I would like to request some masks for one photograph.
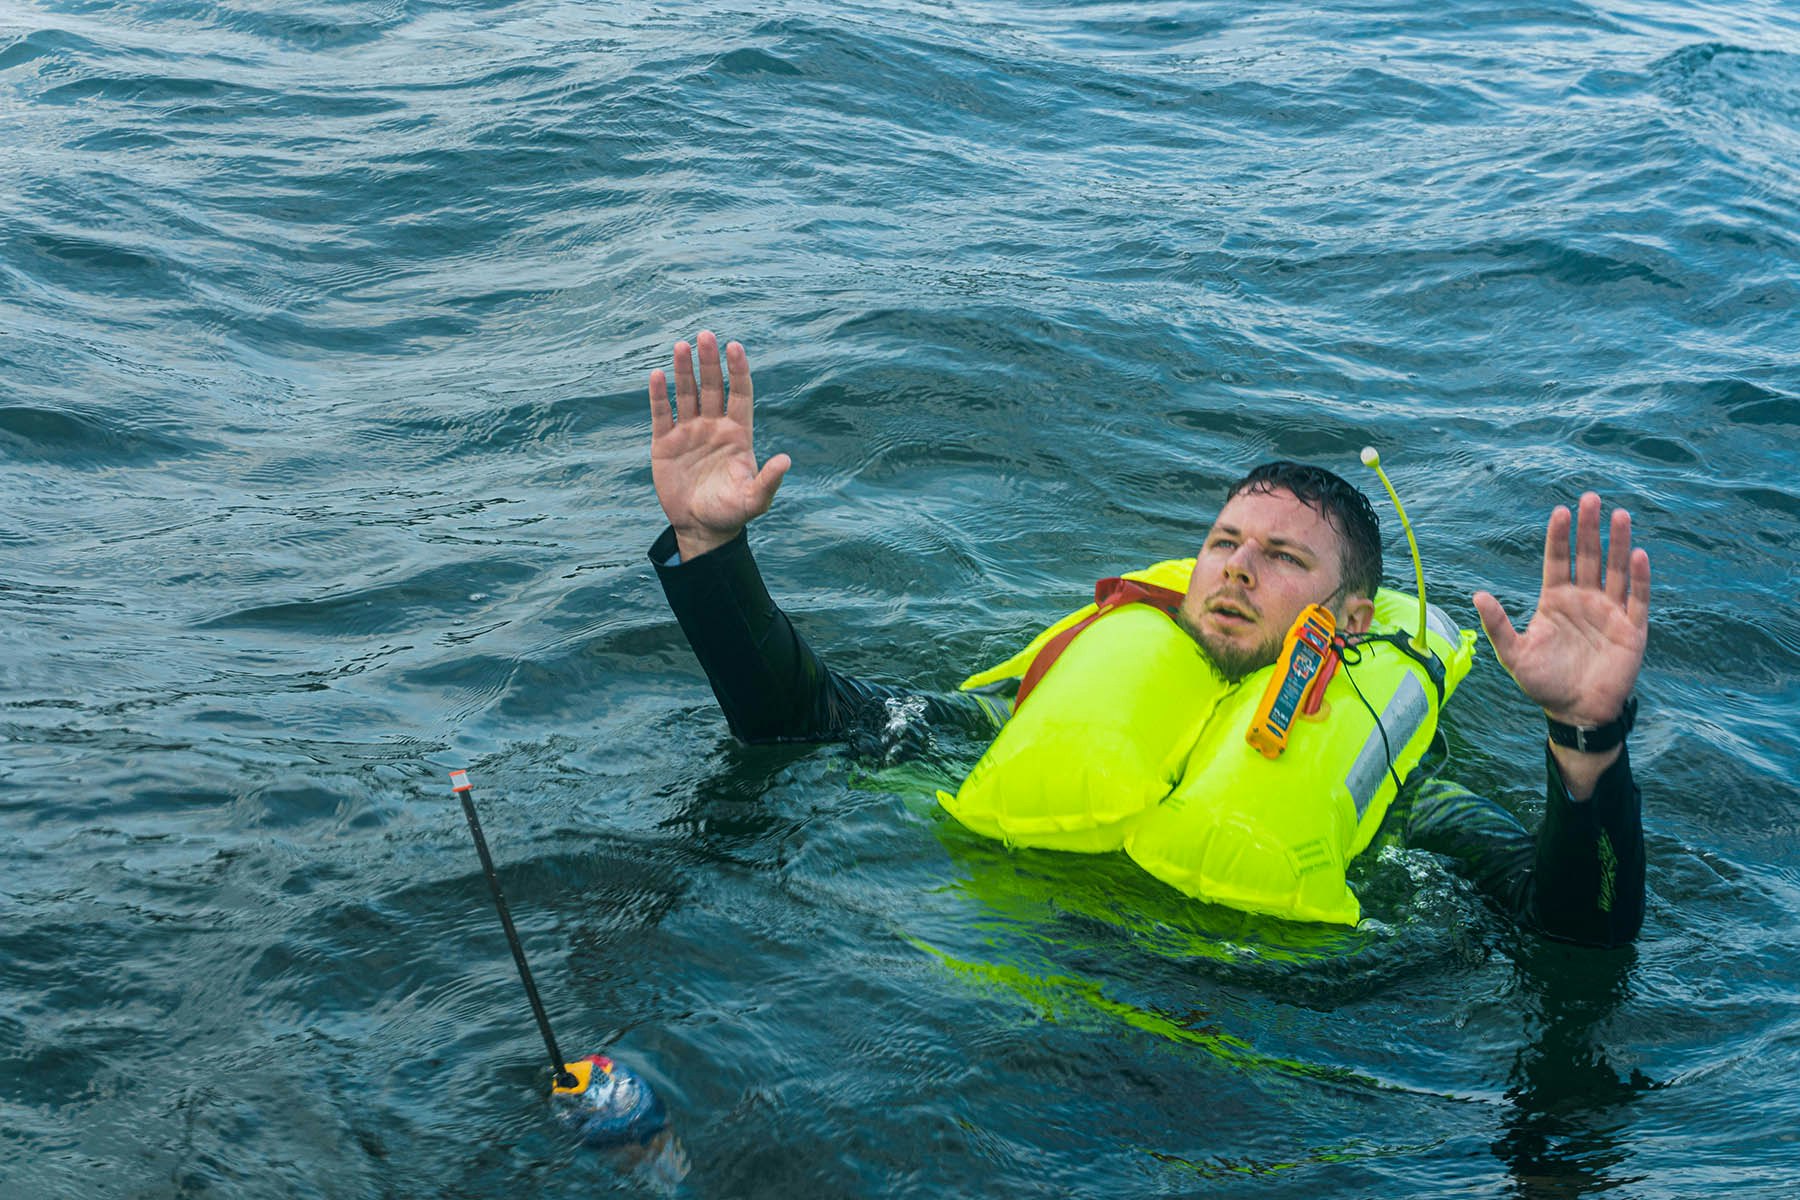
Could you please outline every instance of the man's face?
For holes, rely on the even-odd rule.
[[[1344,632],[1366,631],[1373,609],[1367,597],[1340,597],[1342,538],[1324,515],[1283,488],[1268,492],[1244,492],[1229,500],[1212,526],[1198,555],[1180,614],[1181,622],[1226,677],[1235,680],[1275,661],[1291,624],[1308,605],[1319,602],[1332,608]]]

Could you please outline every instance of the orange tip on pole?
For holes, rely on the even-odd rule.
[[[471,790],[472,786],[465,770],[454,770],[449,774],[453,792],[463,792]]]

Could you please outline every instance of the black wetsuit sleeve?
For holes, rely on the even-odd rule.
[[[1645,899],[1645,857],[1640,798],[1626,752],[1601,776],[1588,802],[1572,800],[1546,747],[1547,794],[1544,818],[1535,839],[1506,809],[1451,782],[1434,778],[1406,788],[1393,814],[1404,844],[1451,857],[1487,898],[1554,939],[1608,948],[1632,942],[1641,928]]]
[[[991,711],[995,702],[972,696],[919,694],[833,672],[802,638],[766,589],[743,532],[728,543],[691,560],[678,561],[674,530],[666,528],[648,553],[674,615],[707,676],[733,735],[746,742],[827,740],[880,730],[915,715],[929,723],[952,723],[990,732],[1001,718]]]

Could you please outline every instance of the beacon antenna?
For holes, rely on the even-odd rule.
[[[489,888],[553,1068],[551,1098],[559,1119],[573,1128],[582,1141],[591,1146],[629,1150],[670,1184],[677,1183],[688,1173],[688,1159],[669,1126],[668,1111],[649,1084],[632,1070],[606,1056],[592,1053],[575,1062],[565,1061],[555,1039],[504,896],[474,804],[471,783],[464,769],[450,771],[451,790],[459,797]]]
[[[453,792],[460,798],[468,825],[507,940],[553,1068],[553,1092],[582,1092],[587,1086],[565,1061],[555,1039],[544,1007],[532,976],[493,863],[472,797],[472,785],[465,770],[458,769],[449,773]]]
[[[1427,603],[1425,583],[1418,549],[1412,528],[1395,489],[1381,465],[1379,453],[1371,446],[1365,446],[1360,453],[1361,462],[1375,471],[1386,489],[1395,508],[1408,541],[1415,572],[1419,604],[1419,619],[1417,628],[1411,639],[1412,649],[1422,655],[1429,653],[1425,632],[1427,627]]]

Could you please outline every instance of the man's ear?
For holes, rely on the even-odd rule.
[[[1365,633],[1371,628],[1373,616],[1373,603],[1369,598],[1356,594],[1351,594],[1345,600],[1341,616],[1340,628],[1343,633]]]

